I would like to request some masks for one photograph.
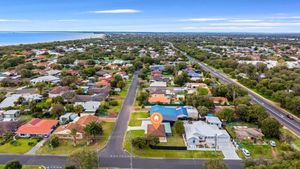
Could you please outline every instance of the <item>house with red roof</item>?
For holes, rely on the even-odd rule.
[[[54,130],[58,124],[58,120],[48,119],[44,119],[34,118],[25,124],[21,126],[17,129],[16,134],[20,137],[26,137],[24,138],[33,137],[48,137]]]
[[[164,125],[160,125],[157,129],[151,124],[148,124],[147,129],[147,136],[156,137],[158,137],[160,142],[167,142],[167,138]]]
[[[71,134],[72,129],[76,129],[77,131],[76,137],[78,140],[83,139],[85,138],[85,134],[84,129],[86,125],[94,121],[96,122],[100,122],[102,121],[101,118],[98,117],[93,115],[87,115],[76,119],[72,122],[65,125],[63,125],[59,127],[55,130],[53,134],[57,136],[58,138],[63,139],[73,139],[73,137]]]

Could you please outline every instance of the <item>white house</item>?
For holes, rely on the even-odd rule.
[[[2,113],[1,112],[0,115],[2,114],[2,120],[5,121],[17,121],[17,117],[20,115],[20,111],[18,110],[9,110]]]
[[[215,125],[219,127],[220,129],[222,127],[222,123],[218,117],[212,116],[205,116],[206,120],[206,123],[213,125]]]
[[[185,122],[184,126],[185,130],[185,136],[186,142],[188,147],[192,147],[196,148],[197,147],[208,146],[209,148],[213,148],[218,147],[219,144],[229,143],[230,141],[230,137],[226,130],[219,129],[218,126],[208,124],[202,121],[194,121],[192,122]]]
[[[12,107],[16,104],[13,104],[23,95],[19,94],[14,94],[12,95],[11,95],[5,98],[0,104],[0,109],[11,107]]]
[[[30,82],[33,84],[35,84],[39,82],[47,82],[55,84],[59,82],[60,80],[60,78],[53,76],[49,75],[47,76],[43,76],[36,78],[32,79]]]
[[[95,114],[97,110],[100,106],[100,102],[94,101],[89,101],[87,102],[76,102],[75,105],[81,105],[84,109],[84,113],[81,114],[81,116]]]

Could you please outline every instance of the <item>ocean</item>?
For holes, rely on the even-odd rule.
[[[0,32],[0,46],[14,45],[23,44],[29,44],[43,42],[61,41],[68,40],[72,40],[96,37],[96,34],[92,33],[74,32]]]

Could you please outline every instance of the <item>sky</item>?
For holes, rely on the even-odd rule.
[[[138,32],[250,32],[283,33],[300,32],[300,0],[8,0],[2,0],[0,3],[0,31],[115,31]]]

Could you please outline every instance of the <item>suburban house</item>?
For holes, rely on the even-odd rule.
[[[156,112],[159,112],[163,117],[163,121],[172,122],[174,122],[180,118],[187,118],[188,116],[187,110],[185,108],[181,107],[177,108],[178,107],[169,107],[157,105],[155,105],[151,107],[150,112],[151,115]]]
[[[20,115],[20,111],[18,110],[6,110],[8,111],[0,112],[0,122],[1,120],[4,121],[17,121],[17,117]]]
[[[186,122],[184,123],[185,133],[185,137],[187,145],[190,148],[218,148],[218,144],[226,143],[230,142],[230,137],[226,130],[221,129],[217,126],[208,124],[202,121],[193,121],[191,122]]]
[[[53,134],[57,136],[61,139],[73,139],[73,135],[72,137],[71,132],[72,129],[76,129],[77,130],[76,139],[81,140],[79,139],[84,139],[85,137],[84,127],[88,124],[94,121],[99,122],[101,122],[100,118],[96,116],[91,115],[87,115],[85,116],[77,117],[74,121],[64,125],[60,126],[55,130]]]
[[[53,88],[49,93],[49,97],[52,98],[60,96],[62,96],[62,95],[70,90],[68,86],[57,86]]]
[[[167,84],[168,83],[159,81],[155,81],[150,84],[150,88],[166,88],[167,86]]]
[[[222,123],[218,117],[213,116],[209,115],[211,116],[205,116],[206,122],[207,124],[219,126],[217,127],[222,128]]]
[[[33,84],[35,84],[39,82],[45,82],[55,84],[59,82],[60,80],[60,78],[50,75],[46,75],[48,76],[43,76],[36,78],[35,78],[29,81]]]
[[[151,71],[156,71],[154,70],[160,71],[164,71],[165,67],[164,65],[151,65],[150,68]]]
[[[76,113],[67,113],[59,117],[59,123],[62,124],[63,124],[67,122],[75,120],[78,116],[79,117]]]
[[[150,96],[148,100],[149,103],[152,104],[160,103],[163,104],[170,104],[171,102],[171,101],[166,95],[162,94],[154,94]]]
[[[19,94],[13,94],[9,96],[4,99],[0,104],[0,109],[9,108],[7,107],[12,107],[14,106],[16,101],[18,101],[18,99],[23,95]]]
[[[261,131],[260,129],[254,128],[249,128],[245,126],[234,126],[234,130],[238,139],[241,140],[250,140],[255,142],[260,141],[262,141],[264,136],[264,135]]]
[[[167,142],[167,139],[164,125],[160,125],[157,129],[151,124],[150,123],[147,127],[147,136],[158,137],[160,142]]]
[[[213,102],[214,104],[219,105],[229,105],[229,102],[227,98],[225,97],[210,97],[210,98]]]
[[[16,133],[19,137],[27,137],[25,138],[32,137],[48,137],[56,127],[58,125],[58,121],[57,120],[47,119],[42,119],[34,118],[25,124],[19,127]]]
[[[195,108],[191,106],[181,106],[177,107],[173,106],[174,107],[169,106],[165,106],[155,105],[153,106],[152,106],[150,110],[150,114],[157,112],[161,113],[163,115],[164,121],[166,121],[173,122],[179,119],[185,119],[187,118],[198,119],[198,110]]]
[[[100,106],[100,102],[94,101],[89,101],[87,102],[76,102],[75,105],[80,105],[84,108],[84,112],[80,115],[82,116],[87,115],[92,115],[90,114],[94,115]]]

